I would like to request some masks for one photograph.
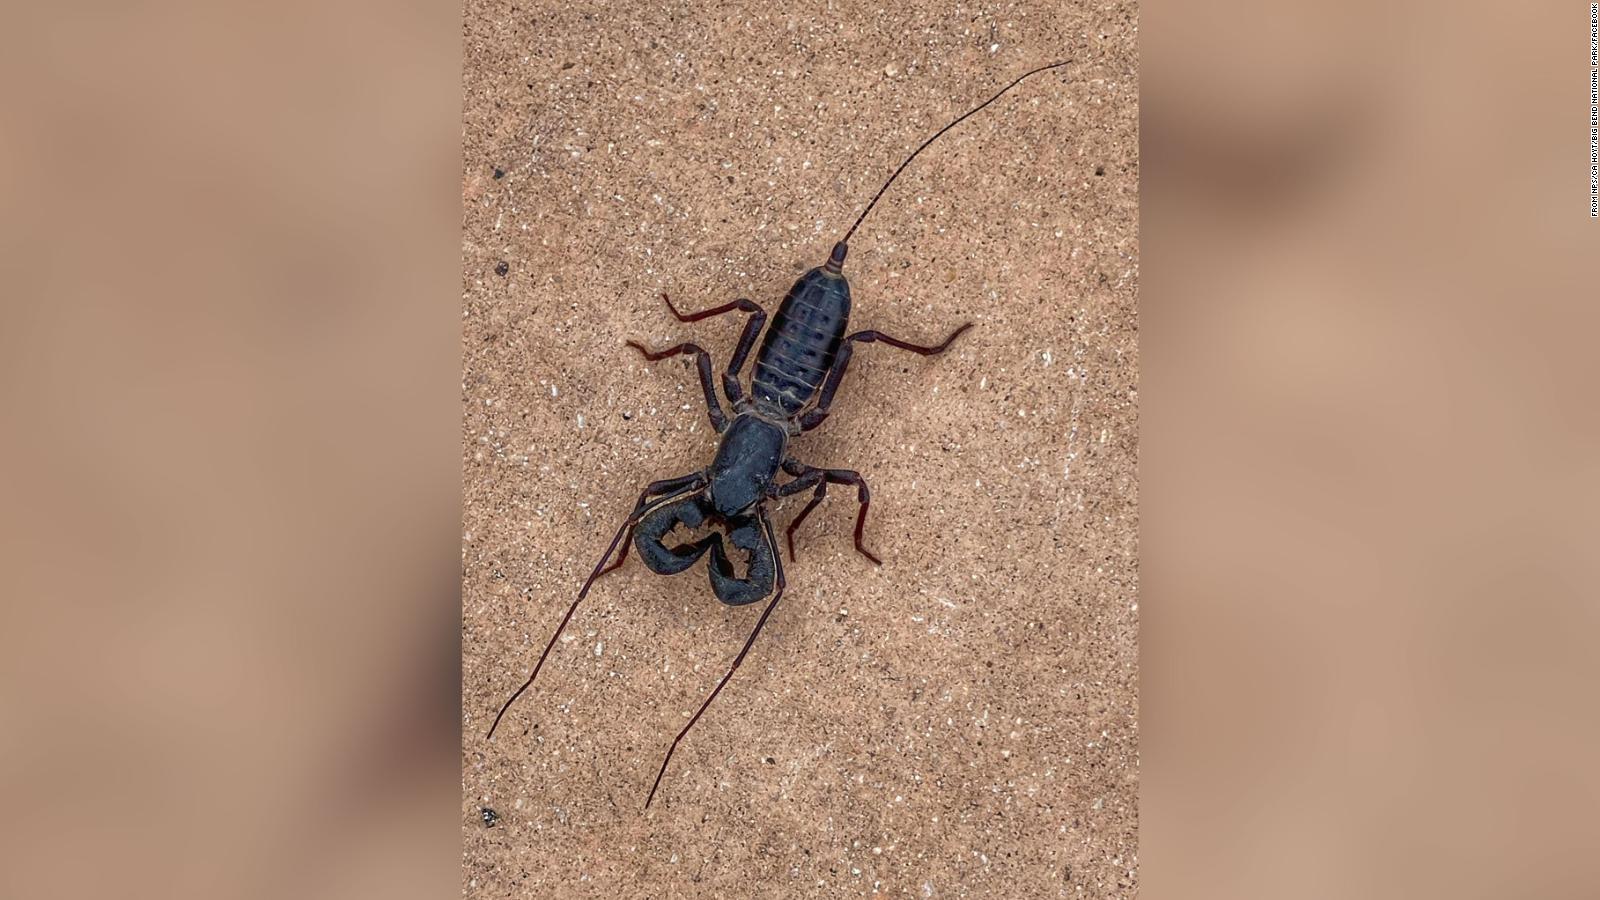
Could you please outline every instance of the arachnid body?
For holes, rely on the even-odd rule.
[[[856,487],[858,507],[854,530],[854,549],[877,564],[881,561],[863,545],[863,530],[871,496],[866,482],[857,471],[812,467],[789,453],[789,440],[824,423],[857,344],[879,342],[928,357],[944,352],[972,323],[960,325],[935,346],[920,345],[871,330],[848,333],[852,292],[843,271],[850,237],[904,168],[939,136],[994,101],[1032,74],[1066,65],[1062,61],[1027,72],[981,104],[944,126],[905,159],[878,191],[823,264],[804,273],[790,289],[768,325],[766,311],[746,298],[695,313],[683,313],[663,297],[676,320],[687,323],[735,312],[748,315],[720,384],[733,413],[727,413],[717,395],[710,355],[693,342],[653,351],[631,340],[626,343],[651,361],[692,354],[712,425],[720,437],[716,456],[705,470],[649,483],[574,600],[526,682],[504,704],[489,731],[490,738],[505,712],[531,684],[584,597],[598,578],[622,565],[632,547],[651,571],[665,575],[684,572],[705,556],[712,590],[721,603],[738,606],[770,599],[728,671],[670,746],[645,803],[649,807],[674,750],[737,670],[784,593],[785,581],[781,557],[766,502],[810,490],[811,499],[785,530],[792,561],[795,530],[824,498],[829,484]],[[747,392],[741,379],[759,337]],[[670,538],[681,527],[704,535],[684,541]],[[790,479],[779,484],[780,472]]]

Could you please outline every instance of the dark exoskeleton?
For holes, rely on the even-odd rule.
[[[792,286],[762,336],[768,314],[747,298],[695,313],[682,313],[663,295],[669,310],[681,322],[690,323],[737,311],[749,315],[720,383],[733,412],[731,419],[717,397],[710,354],[694,343],[683,343],[655,352],[634,341],[626,342],[651,362],[691,354],[720,446],[706,470],[649,483],[574,600],[526,682],[506,701],[489,732],[490,737],[509,706],[529,687],[578,606],[598,578],[624,564],[631,545],[651,571],[666,575],[684,572],[705,556],[712,590],[721,602],[735,607],[771,597],[732,665],[669,748],[645,804],[649,806],[675,749],[735,673],[784,593],[785,581],[781,557],[766,505],[771,500],[811,490],[811,499],[785,530],[792,561],[795,530],[824,498],[829,484],[855,486],[858,504],[854,530],[854,549],[877,564],[881,561],[863,545],[863,531],[871,494],[858,471],[810,467],[789,454],[789,439],[819,426],[828,416],[856,344],[878,342],[926,356],[942,353],[973,323],[962,324],[935,346],[918,345],[871,330],[847,333],[851,307],[851,290],[843,271],[849,239],[897,175],[935,139],[1036,72],[1066,64],[1058,63],[1025,73],[987,101],[951,122],[917,148],[887,180],[822,266],[807,270]],[[758,337],[762,338],[746,391],[740,379]],[[620,543],[622,551],[607,565]],[[790,478],[779,483],[780,471]]]
[[[709,574],[715,595],[727,605],[744,605],[770,596],[782,572],[775,543],[767,539],[765,500],[811,490],[814,496],[786,530],[791,560],[794,556],[793,532],[824,497],[829,483],[856,486],[860,503],[855,534],[856,549],[875,563],[882,562],[862,545],[862,531],[871,495],[863,478],[852,470],[813,468],[786,454],[790,437],[817,427],[826,419],[856,343],[879,341],[924,355],[942,353],[971,323],[964,324],[937,346],[921,346],[868,330],[846,335],[851,303],[849,283],[842,271],[848,245],[839,242],[825,265],[807,271],[787,293],[756,354],[748,396],[739,380],[750,352],[768,317],[748,298],[695,314],[683,314],[665,300],[678,321],[690,322],[738,310],[750,314],[721,384],[734,413],[730,421],[716,396],[709,354],[690,342],[655,352],[631,341],[627,343],[652,361],[693,353],[713,426],[721,436],[718,452],[708,470],[652,485],[641,498],[632,542],[648,568],[662,575],[683,571],[710,550]],[[713,531],[696,541],[669,546],[662,540],[681,525],[693,531],[709,522],[727,527],[728,542],[749,556],[745,574],[737,578],[720,533]],[[793,478],[780,486],[776,481],[780,470]]]

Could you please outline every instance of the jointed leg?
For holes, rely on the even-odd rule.
[[[794,533],[798,527],[811,512],[816,507],[822,502],[826,494],[826,481],[819,480],[814,491],[812,498],[796,517],[791,522],[786,530],[786,538],[792,563],[797,559],[794,543]]]
[[[851,470],[818,469],[809,467],[792,460],[785,460],[784,470],[798,477],[778,490],[779,495],[787,495],[798,492],[814,485],[815,489],[811,499],[785,530],[791,561],[795,560],[794,532],[815,507],[821,503],[826,494],[826,488],[829,483],[855,485],[858,489],[858,499],[859,507],[854,532],[854,546],[857,551],[875,563],[881,565],[881,560],[863,545],[864,522],[870,503],[870,492],[866,482],[859,473]]]
[[[855,343],[867,343],[882,342],[891,346],[926,356],[936,355],[946,351],[956,338],[972,327],[973,323],[969,322],[957,328],[941,343],[933,347],[919,345],[898,339],[874,330],[861,331],[847,336],[841,344],[833,366],[824,384],[815,407],[802,417],[799,424],[802,431],[808,431],[818,426],[829,414],[832,401],[845,372]]]
[[[646,801],[645,808],[651,803],[672,756],[682,739],[696,723],[731,678],[740,665],[781,598],[785,589],[785,578],[772,527],[765,510],[759,512],[763,535],[772,551],[776,570],[776,584],[773,596],[759,618],[753,630],[727,672],[689,722],[677,735],[667,753]]]
[[[710,420],[715,430],[720,432],[726,428],[727,419],[715,392],[713,384],[710,358],[708,352],[694,343],[683,343],[662,351],[651,351],[635,341],[629,340],[625,344],[637,350],[649,361],[657,361],[686,353],[695,354],[699,378],[704,393]]]
[[[549,654],[575,612],[597,578],[620,565],[627,552],[626,545],[616,564],[608,568],[603,567],[625,532],[631,537],[634,527],[645,514],[663,503],[673,501],[704,487],[707,479],[703,472],[690,475],[653,482],[644,489],[634,509],[619,528],[603,556],[581,588],[576,598],[568,609],[525,683],[515,691],[498,712],[485,738],[491,738],[501,719],[509,708],[532,684]]]
[[[936,355],[945,352],[957,337],[972,327],[974,323],[967,322],[957,328],[941,343],[932,347],[914,344],[873,330],[861,331],[847,337],[846,340],[867,343],[880,341],[894,347],[926,356]]]
[[[822,500],[826,493],[826,482],[823,478],[822,470],[811,468],[792,460],[784,460],[784,470],[798,477],[777,489],[776,494],[780,496],[787,496],[809,489],[814,489],[813,496],[807,504],[791,522],[786,530],[786,540],[792,562],[796,560],[794,545],[794,532],[798,526]]]
[[[744,398],[744,391],[738,380],[739,374],[766,320],[766,313],[753,301],[742,298],[721,306],[695,313],[685,314],[677,310],[667,295],[663,294],[663,298],[673,315],[681,322],[694,322],[736,310],[752,314],[747,321],[723,378],[723,389],[730,403],[737,403]]]

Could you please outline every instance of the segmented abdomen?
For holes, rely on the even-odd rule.
[[[848,323],[851,302],[848,282],[842,275],[815,268],[804,274],[788,292],[766,333],[757,356],[752,381],[753,394],[758,404],[791,418],[801,411],[819,390],[833,364]]]

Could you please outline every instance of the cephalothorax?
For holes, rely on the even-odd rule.
[[[622,565],[633,546],[649,569],[664,576],[684,572],[705,556],[713,593],[726,605],[744,605],[771,598],[726,674],[669,748],[645,804],[651,803],[674,750],[739,667],[786,588],[781,556],[766,507],[767,500],[811,490],[811,499],[785,530],[792,561],[795,529],[825,497],[828,484],[855,486],[859,505],[854,530],[854,548],[875,563],[881,563],[861,542],[870,495],[866,481],[854,470],[814,468],[789,455],[789,439],[819,426],[827,417],[856,343],[880,342],[926,356],[942,353],[973,323],[962,324],[937,345],[923,346],[870,330],[846,334],[851,308],[850,286],[843,272],[849,239],[901,171],[934,140],[1035,73],[1067,64],[1062,62],[1032,70],[931,136],[900,164],[833,249],[825,263],[804,273],[791,287],[762,338],[768,315],[748,298],[691,314],[682,313],[665,297],[668,308],[680,322],[693,322],[736,311],[749,315],[721,383],[733,413],[730,417],[717,396],[709,353],[691,342],[654,352],[632,340],[626,343],[652,361],[692,353],[720,447],[708,469],[648,484],[568,610],[526,682],[504,704],[489,731],[490,738],[506,710],[530,686],[578,606],[598,578]],[[746,392],[740,378],[758,337],[762,337]],[[681,527],[700,537],[676,537]],[[606,565],[620,543],[622,548],[615,561]],[[791,479],[778,484],[780,471]]]

